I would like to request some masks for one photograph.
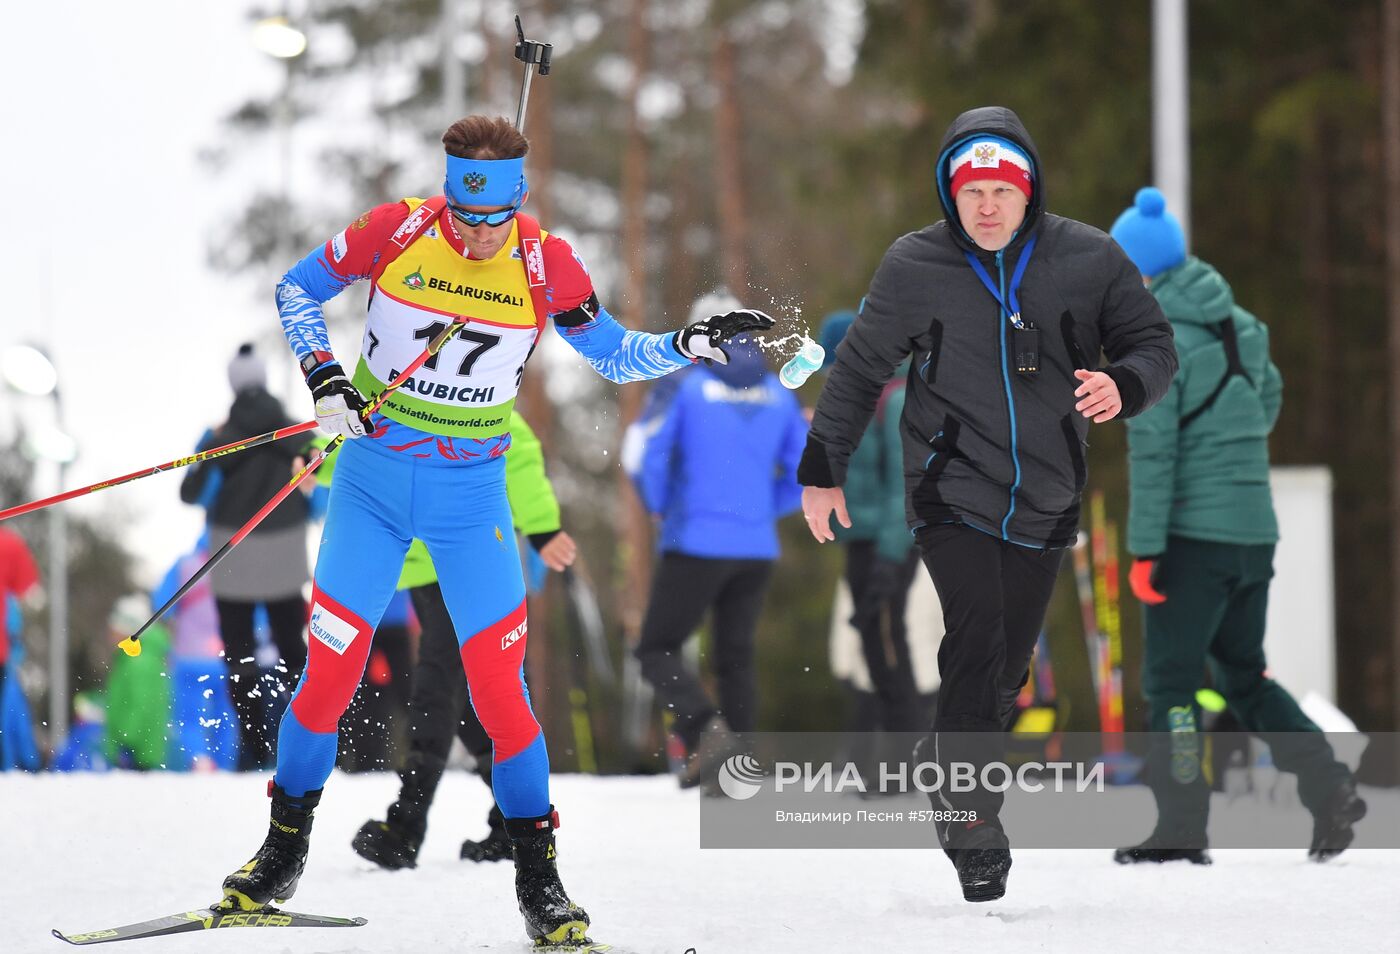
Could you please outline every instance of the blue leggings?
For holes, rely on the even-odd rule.
[[[543,734],[531,710],[522,672],[527,632],[524,583],[505,487],[505,460],[498,452],[472,463],[413,458],[364,438],[346,442],[339,451],[314,579],[307,666],[279,728],[276,782],[293,797],[322,787],[334,767],[338,723],[363,675],[374,631],[395,590],[409,542],[416,537],[426,542],[459,642],[473,707],[493,742],[494,797],[506,817],[536,817],[549,813],[548,758]]]

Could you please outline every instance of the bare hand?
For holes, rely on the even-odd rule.
[[[561,572],[575,562],[577,555],[577,547],[575,542],[566,532],[560,531],[539,549],[538,555],[550,570],[557,572]]]
[[[291,476],[295,478],[309,462],[305,456],[297,456],[292,460]],[[305,496],[310,497],[314,492],[317,486],[314,480],[302,481],[298,488]]]
[[[1117,385],[1110,376],[1103,372],[1079,369],[1074,372],[1076,378],[1082,382],[1073,394],[1080,399],[1074,407],[1086,417],[1092,419],[1094,423],[1102,423],[1111,420],[1121,412],[1123,406]]]
[[[809,529],[815,539],[820,543],[836,540],[830,524],[830,517],[833,511],[842,526],[849,529],[852,525],[846,506],[843,490],[839,487],[831,488],[804,487],[802,495],[802,509]]]

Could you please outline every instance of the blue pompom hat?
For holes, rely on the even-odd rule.
[[[1113,224],[1110,233],[1142,273],[1148,277],[1154,277],[1182,263],[1187,255],[1184,233],[1177,218],[1166,210],[1166,200],[1161,191],[1152,187],[1144,187],[1137,192],[1133,206],[1123,212]]]
[[[826,369],[834,363],[836,350],[856,318],[856,313],[848,310],[838,310],[827,315],[819,328],[818,341],[825,353],[822,369]]]

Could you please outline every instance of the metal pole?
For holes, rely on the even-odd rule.
[[[528,62],[525,67],[518,107],[517,118],[515,125],[517,130],[523,131],[528,97],[535,65]]]
[[[457,42],[467,31],[465,8],[465,0],[442,0],[441,21],[443,80],[443,104],[444,122],[453,123],[466,114],[467,85],[465,64],[456,49]]]
[[[1157,187],[1166,195],[1168,207],[1180,221],[1189,249],[1191,236],[1190,203],[1189,96],[1187,0],[1153,0],[1152,58],[1153,78],[1153,169]]]
[[[296,250],[292,235],[292,183],[293,69],[294,57],[284,60],[284,76],[278,107],[279,185],[280,196],[277,235],[274,244],[275,260],[273,264],[274,284],[281,279],[282,274],[292,266]],[[291,348],[282,348],[273,353],[282,354],[286,370],[284,400],[290,406],[301,392],[303,374]]]
[[[56,755],[66,739],[68,732],[69,698],[68,635],[68,570],[66,514],[63,507],[51,508],[49,525],[50,537],[49,603],[50,613],[50,655],[49,718],[51,747]],[[57,466],[58,484],[61,488],[66,482],[66,463],[60,461]],[[61,403],[55,390],[56,427],[62,429]]]

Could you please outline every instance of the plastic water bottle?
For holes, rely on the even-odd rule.
[[[779,376],[781,383],[789,389],[797,389],[809,378],[811,374],[821,368],[825,358],[825,351],[821,345],[804,336],[801,347],[796,355],[785,364],[780,371]]]

